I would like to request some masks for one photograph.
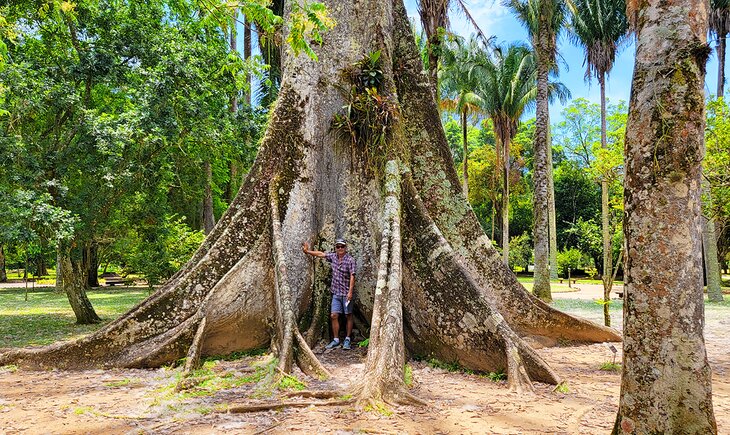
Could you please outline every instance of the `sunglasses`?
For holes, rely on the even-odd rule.
[[[336,246],[336,249],[343,249],[347,246],[343,245],[340,245]]]

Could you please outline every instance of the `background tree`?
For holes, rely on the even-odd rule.
[[[463,152],[462,159],[462,188],[465,196],[468,197],[469,186],[468,179],[468,142],[467,137],[468,123],[470,118],[482,112],[482,98],[476,91],[479,85],[479,74],[475,72],[476,58],[483,56],[483,50],[475,38],[466,41],[462,38],[455,36],[449,39],[448,49],[442,53],[442,66],[439,74],[441,86],[442,97],[439,102],[439,106],[445,110],[458,114],[461,123]]]
[[[521,45],[513,45],[503,48],[498,46],[491,55],[480,62],[482,67],[480,85],[477,92],[482,96],[482,106],[485,113],[491,118],[501,151],[501,156],[496,160],[502,163],[501,173],[502,183],[502,256],[504,264],[509,265],[509,193],[510,161],[510,147],[512,138],[516,135],[520,119],[525,109],[534,102],[536,91],[535,85],[536,73],[534,58],[529,50]]]
[[[726,232],[728,227],[727,223],[730,216],[729,196],[730,192],[730,150],[728,146],[730,142],[730,110],[724,99],[708,101],[707,112],[707,123],[705,139],[707,153],[703,163],[703,215],[709,217],[708,221],[718,224],[719,234]],[[712,275],[708,274],[708,299],[714,302],[719,302],[723,300],[722,290],[719,285],[711,285],[712,280],[709,278],[719,276],[719,270],[715,270]],[[723,244],[717,245],[719,253],[715,254],[727,264],[727,241]],[[704,246],[713,246],[708,243]]]
[[[570,29],[575,42],[583,46],[585,50],[586,78],[594,77],[598,80],[600,89],[601,119],[600,127],[601,135],[601,148],[607,151],[606,91],[606,78],[613,66],[618,49],[627,38],[628,25],[625,13],[626,5],[625,0],[572,0],[568,2],[571,13]],[[603,244],[603,258],[602,277],[605,302],[610,300],[612,269],[612,234],[609,218],[609,179],[612,174],[608,173],[601,176],[601,228]],[[606,325],[610,326],[609,306],[605,304],[604,309],[604,320]]]
[[[557,38],[563,27],[566,17],[566,3],[562,0],[507,0],[503,3],[511,9],[527,30],[530,38],[537,62],[536,125],[534,151],[534,223],[535,227],[533,237],[535,253],[535,267],[533,292],[542,300],[551,301],[549,261],[549,224],[547,215],[549,207],[549,178],[552,171],[549,144],[549,75],[551,70],[556,70]]]
[[[730,34],[730,2],[727,0],[710,0],[710,7],[708,17],[709,30],[717,39],[716,51],[718,58],[717,86],[716,99],[724,96],[725,73],[726,39],[729,32]]]
[[[623,366],[620,403],[613,433],[717,433],[712,403],[711,372],[707,359],[703,335],[704,317],[701,258],[700,189],[701,164],[704,152],[704,73],[710,49],[707,43],[707,2],[680,1],[674,2],[649,1],[642,3],[628,2],[627,15],[637,36],[637,48],[626,136],[625,214],[626,260],[624,319]]]

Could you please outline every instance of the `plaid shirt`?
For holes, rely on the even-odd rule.
[[[350,276],[355,274],[355,261],[353,257],[346,252],[341,260],[337,259],[337,254],[333,252],[330,252],[326,254],[325,260],[331,263],[332,271],[331,291],[334,295],[343,296],[347,296],[349,290]]]

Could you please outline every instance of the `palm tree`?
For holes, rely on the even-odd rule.
[[[724,83],[725,81],[724,74],[726,47],[726,38],[730,30],[730,0],[710,0],[709,23],[710,32],[714,34],[718,39],[717,51],[718,59],[717,99],[724,95]]]
[[[585,48],[586,78],[596,77],[599,83],[601,103],[601,149],[607,149],[606,103],[605,88],[606,77],[613,67],[618,49],[628,37],[628,23],[625,11],[626,5],[625,0],[567,0],[571,13],[571,34],[574,42]],[[603,254],[603,269],[602,278],[604,289],[604,300],[609,300],[612,284],[612,258],[611,235],[609,223],[609,201],[608,182],[611,174],[606,173],[601,175],[601,185],[602,199],[601,203]],[[609,306],[604,304],[604,321],[606,326],[610,326]]]
[[[502,182],[502,254],[504,263],[509,265],[509,180],[510,158],[510,144],[516,134],[520,119],[526,107],[534,103],[536,92],[536,72],[534,56],[526,46],[519,44],[515,44],[504,48],[498,46],[484,65],[484,79],[481,84],[479,92],[483,99],[483,108],[487,115],[491,117],[498,143],[499,156],[496,162],[501,162]]]
[[[509,265],[509,192],[510,146],[519,126],[520,119],[525,109],[534,104],[537,92],[535,55],[523,44],[512,44],[506,48],[496,47],[492,55],[486,58],[484,62],[476,62],[484,71],[480,74],[481,78],[478,82],[479,88],[478,92],[481,97],[483,110],[492,120],[496,136],[501,147],[501,155],[497,160],[501,162],[502,182],[502,246],[503,263]],[[561,83],[549,83],[549,96],[559,96],[563,101],[570,94]]]
[[[549,164],[549,84],[549,73],[556,68],[557,46],[557,38],[565,23],[567,6],[564,0],[503,0],[503,4],[511,9],[528,31],[537,62],[536,125],[534,149],[534,182],[535,186],[534,199],[534,247],[535,265],[533,293],[544,301],[551,301],[549,263],[549,224],[548,220],[549,198],[549,179],[552,169]]]
[[[492,44],[492,38],[487,38],[474,19],[467,8],[463,0],[417,0],[417,7],[420,19],[426,38],[425,37],[427,56],[426,54],[424,63],[429,74],[434,95],[438,100],[439,94],[438,74],[439,64],[439,58],[443,49],[442,46],[449,23],[448,11],[452,5],[462,12],[476,31],[478,38],[487,46]]]
[[[442,54],[442,61],[439,76],[442,97],[439,102],[439,108],[459,114],[462,131],[463,153],[463,193],[468,198],[468,148],[467,131],[469,118],[481,112],[482,98],[476,92],[479,77],[474,70],[476,60],[484,51],[475,38],[466,41],[460,37],[453,36],[447,41]]]

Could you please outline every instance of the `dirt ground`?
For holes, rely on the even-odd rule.
[[[254,391],[253,383],[218,391],[214,395],[202,396],[191,390],[184,394],[173,394],[170,386],[175,384],[177,371],[171,369],[68,372],[34,372],[5,370],[0,373],[0,434],[28,433],[183,434],[239,433],[252,434],[316,433],[337,434],[363,433],[456,434],[607,434],[611,430],[617,409],[621,374],[600,370],[601,363],[613,361],[612,352],[605,343],[585,346],[545,348],[537,350],[567,382],[567,392],[557,392],[549,385],[535,384],[535,394],[518,395],[509,392],[504,383],[492,381],[486,377],[434,368],[423,362],[410,362],[413,374],[413,393],[429,402],[427,407],[401,407],[378,411],[357,409],[353,406],[313,406],[240,414],[226,413],[225,406],[246,402]],[[708,357],[713,370],[714,404],[719,433],[730,433],[730,333],[730,309],[708,311],[706,329]],[[364,349],[345,350],[338,349],[319,355],[335,377],[327,381],[313,381],[301,375],[309,390],[347,389],[363,369],[366,354]],[[240,360],[220,362],[215,369],[218,374],[244,375],[254,356]],[[586,285],[577,293],[555,294],[556,297],[589,299],[600,290]],[[618,361],[622,350],[617,343]],[[620,328],[620,318],[613,321]]]

